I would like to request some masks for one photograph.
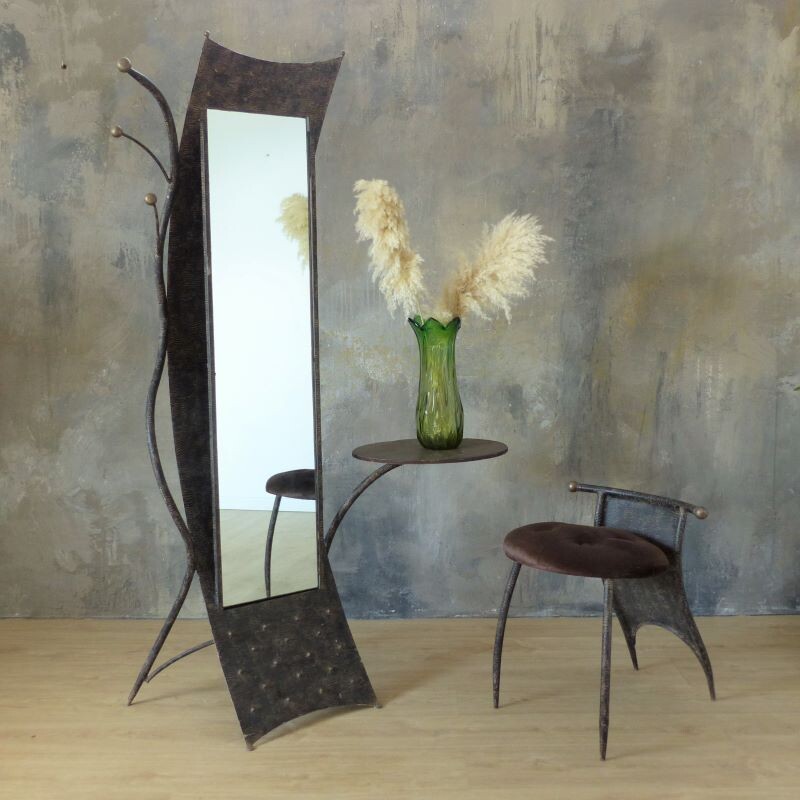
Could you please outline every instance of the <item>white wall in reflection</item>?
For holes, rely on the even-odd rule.
[[[267,478],[281,471],[313,467],[314,461],[309,270],[299,258],[296,244],[287,238],[278,221],[281,200],[295,193],[307,194],[306,120],[299,118],[208,110],[209,161],[217,431],[220,507],[265,510],[272,507],[272,498],[263,491]],[[284,499],[284,510],[308,510],[308,501]]]

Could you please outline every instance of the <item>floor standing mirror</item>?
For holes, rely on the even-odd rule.
[[[375,696],[350,633],[322,542],[322,491],[319,392],[314,154],[341,59],[309,64],[285,64],[252,59],[224,48],[206,37],[179,144],[166,102],[155,86],[124,59],[119,65],[154,95],[164,113],[172,146],[170,169],[161,167],[169,187],[160,216],[154,194],[145,199],[157,212],[156,282],[160,286],[175,446],[186,517],[184,522],[163,478],[148,404],[149,443],[157,478],[187,548],[187,573],[176,603],[140,673],[130,698],[165,666],[202,645],[152,668],[196,572],[199,578],[214,638],[221,664],[247,745],[285,721],[327,706],[375,705]],[[151,393],[156,392],[164,355],[160,353]],[[111,134],[139,142],[115,126]]]
[[[209,392],[212,403],[212,471],[216,474],[215,537],[218,544],[217,593],[225,607],[318,588],[318,564],[314,421],[314,353],[308,237],[308,118],[207,108],[202,133],[208,261],[206,292],[209,311]]]

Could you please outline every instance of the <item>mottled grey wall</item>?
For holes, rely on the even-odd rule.
[[[481,464],[398,470],[370,490],[341,531],[332,558],[349,612],[362,616],[488,614],[496,607],[507,567],[499,545],[504,532],[522,522],[545,518],[588,519],[588,500],[565,492],[569,478],[630,486],[706,504],[712,517],[689,525],[686,578],[695,608],[708,613],[796,611],[800,574],[797,450],[800,434],[798,283],[800,224],[800,7],[797,2],[642,0],[444,0],[157,0],[46,0],[0,4],[0,151],[2,266],[0,297],[0,612],[7,615],[154,615],[164,613],[180,578],[181,547],[154,485],[144,445],[142,404],[152,361],[157,322],[148,270],[152,222],[140,197],[161,185],[155,171],[129,143],[109,140],[107,128],[117,122],[151,143],[163,141],[152,101],[113,65],[124,54],[164,88],[182,120],[205,28],[230,48],[273,60],[316,60],[347,51],[318,151],[323,418],[328,516],[367,469],[348,456],[354,444],[413,435],[416,357],[414,339],[401,317],[391,320],[367,276],[365,247],[354,242],[351,187],[358,177],[383,177],[395,183],[406,202],[412,233],[431,273],[440,277],[476,239],[482,226],[513,210],[537,213],[555,241],[532,296],[517,307],[512,325],[466,320],[457,344],[467,435],[503,439],[512,447],[506,458]],[[517,602],[530,613],[582,613],[596,609],[599,588],[580,579],[526,575]],[[162,441],[170,440],[162,403]],[[203,611],[195,594],[188,611]]]

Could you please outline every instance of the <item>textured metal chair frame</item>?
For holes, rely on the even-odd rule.
[[[638,669],[636,635],[639,628],[648,624],[662,627],[678,636],[695,654],[705,674],[711,699],[716,699],[712,668],[707,651],[690,609],[684,588],[682,568],[682,547],[687,517],[689,513],[702,520],[709,515],[704,508],[679,500],[617,488],[570,482],[570,492],[589,492],[597,495],[594,519],[594,526],[627,529],[659,545],[667,554],[670,564],[665,571],[647,578],[605,580],[602,631],[600,720],[600,757],[605,760],[609,726],[610,671],[612,614],[616,614],[625,639],[634,669]],[[522,564],[513,562],[499,612],[493,658],[493,707],[498,708],[503,638],[511,600]]]

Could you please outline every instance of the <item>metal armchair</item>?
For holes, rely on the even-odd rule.
[[[602,634],[600,729],[600,755],[605,760],[609,725],[611,630],[612,613],[617,615],[634,668],[638,669],[636,633],[644,624],[656,625],[671,631],[691,648],[704,671],[711,699],[715,699],[713,672],[707,651],[688,604],[683,583],[682,564],[682,546],[687,517],[691,514],[702,520],[708,516],[706,509],[683,501],[624,489],[571,482],[568,489],[572,492],[591,492],[597,495],[593,527],[561,523],[538,523],[517,528],[504,538],[504,551],[513,563],[499,612],[494,651],[493,672],[493,705],[498,708],[502,647],[509,606],[522,565],[559,573],[601,578],[604,583],[604,604]]]

